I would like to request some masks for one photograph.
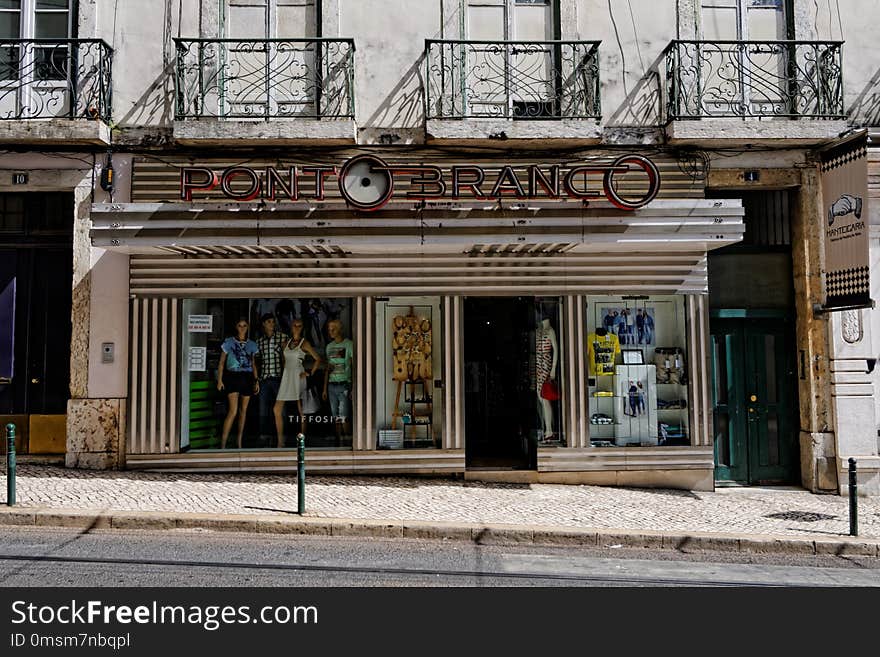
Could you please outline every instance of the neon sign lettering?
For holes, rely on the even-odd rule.
[[[531,164],[516,170],[512,165],[504,165],[497,171],[470,164],[452,166],[446,171],[435,165],[390,165],[378,157],[366,154],[350,158],[338,169],[332,166],[291,166],[285,172],[269,165],[263,171],[241,166],[232,167],[219,172],[203,167],[185,167],[180,172],[180,199],[191,203],[194,193],[207,193],[218,188],[227,199],[249,201],[260,198],[270,201],[325,200],[327,179],[335,177],[341,195],[348,205],[357,210],[366,212],[379,210],[395,197],[395,183],[405,182],[409,189],[396,197],[412,201],[470,198],[480,200],[518,199],[522,200],[571,198],[585,201],[604,198],[621,210],[634,210],[646,205],[656,198],[660,187],[660,174],[655,164],[644,156],[633,154],[622,156],[604,163],[592,162],[567,166]],[[620,176],[634,173],[641,178],[641,192],[624,194],[619,188]],[[302,193],[302,182],[309,178],[314,192],[307,196]]]

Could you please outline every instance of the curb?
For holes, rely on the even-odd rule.
[[[806,538],[782,536],[636,530],[583,529],[548,526],[411,521],[395,521],[287,516],[260,516],[244,514],[215,514],[117,511],[97,512],[61,509],[0,507],[0,525],[121,530],[152,530],[203,529],[216,531],[267,534],[453,540],[483,545],[525,545],[660,549],[688,552],[717,552],[755,554],[862,556],[880,558],[880,540],[845,537]]]

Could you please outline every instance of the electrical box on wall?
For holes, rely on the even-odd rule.
[[[115,343],[111,342],[102,343],[102,354],[101,363],[114,363],[115,347]]]

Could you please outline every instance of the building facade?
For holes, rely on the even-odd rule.
[[[757,0],[635,2],[564,0],[152,0],[134,5],[110,0],[20,0],[0,9],[5,42],[0,117],[4,250],[4,413],[26,429],[22,448],[33,454],[65,452],[68,467],[291,471],[297,433],[305,434],[310,472],[460,474],[470,478],[709,489],[726,484],[798,483],[818,493],[845,489],[847,458],[857,458],[863,492],[880,495],[875,311],[862,307],[826,313],[826,222],[860,219],[870,231],[871,258],[880,250],[876,201],[880,156],[869,141],[878,123],[879,50],[864,18],[878,13],[872,2]],[[865,140],[868,195],[830,213],[821,188],[833,153]]]

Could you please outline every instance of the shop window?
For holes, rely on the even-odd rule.
[[[561,408],[562,404],[561,391],[561,376],[563,369],[563,347],[561,331],[560,300],[554,297],[536,297],[534,308],[534,339],[530,339],[532,354],[530,361],[530,380],[532,391],[536,394],[537,406],[535,437],[539,445],[546,445],[550,446],[564,444],[564,438]]]
[[[587,298],[589,387],[590,442],[597,447],[679,446],[690,445],[688,375],[686,359],[687,343],[684,296],[654,296],[636,299],[621,297],[604,296]]]
[[[305,435],[307,448],[352,448],[354,344],[350,334],[352,323],[352,300],[341,298],[279,299],[225,299],[185,300],[184,305],[182,412],[181,449],[294,448],[300,431]]]
[[[380,449],[413,448],[440,448],[442,443],[443,409],[443,371],[445,363],[443,349],[441,297],[394,297],[385,299],[377,299],[376,311],[376,412],[378,431],[376,447]]]

